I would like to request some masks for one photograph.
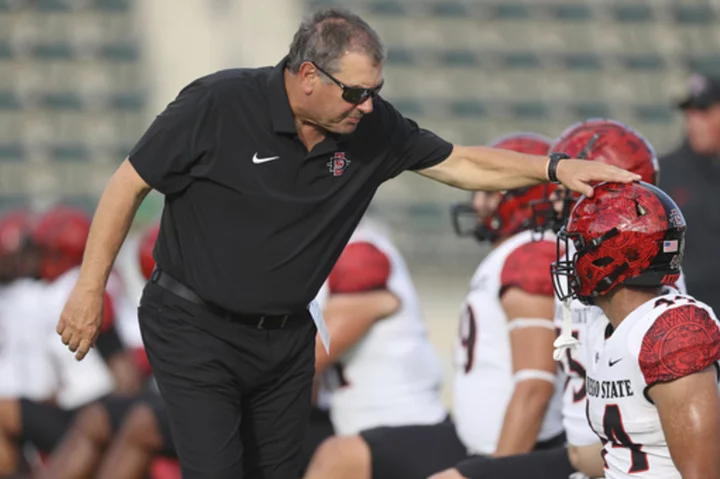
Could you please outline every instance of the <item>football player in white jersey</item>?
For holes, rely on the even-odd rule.
[[[357,228],[332,270],[326,283],[328,296],[322,309],[333,341],[328,355],[320,341],[316,344],[316,372],[329,396],[330,414],[337,436],[348,436],[373,427],[439,423],[448,416],[439,394],[442,378],[442,364],[427,336],[421,313],[419,299],[405,262],[382,225],[365,217]]]
[[[586,416],[586,392],[585,381],[586,369],[592,358],[591,336],[593,331],[604,329],[607,321],[600,308],[574,300],[569,302],[569,311],[562,301],[556,297],[556,325],[561,334],[558,340],[559,347],[556,352],[567,375],[567,380],[563,402],[563,422],[568,436],[570,461],[576,469],[590,476],[598,474],[595,466],[600,445],[596,435],[589,427]],[[601,161],[630,170],[641,175],[643,181],[657,185],[659,178],[659,164],[653,148],[641,134],[624,124],[613,120],[599,119],[581,122],[567,129],[553,145],[552,151],[569,155],[578,154],[590,161]],[[561,214],[556,218],[555,231],[564,225],[577,197],[567,192]],[[674,286],[681,292],[686,292],[681,278]],[[568,254],[574,254],[571,245]]]
[[[552,322],[553,304],[549,267],[554,258],[554,241],[531,242],[531,201],[546,198],[554,186],[543,185],[499,194],[475,193],[473,204],[457,207],[456,229],[463,231],[461,213],[470,213],[472,217],[471,231],[483,241],[492,241],[496,247],[481,265],[473,280],[467,302],[463,308],[463,320],[456,350],[455,423],[449,420],[436,424],[381,428],[364,431],[358,436],[335,439],[324,444],[319,453],[323,453],[325,469],[307,475],[306,479],[426,477],[474,454],[507,454],[531,450],[535,447],[560,446],[564,443],[560,418],[560,406],[555,363],[552,359],[552,346],[555,335]],[[492,146],[541,155],[548,153],[549,140],[532,134],[517,134],[499,140]]]
[[[598,305],[609,321],[604,331],[593,331],[591,361],[587,368],[587,416],[592,429],[603,442],[602,456],[598,456],[598,472],[610,479],[625,478],[683,479],[720,478],[720,392],[718,385],[720,350],[720,324],[711,308],[687,295],[663,291],[663,286],[673,284],[678,280],[684,251],[686,226],[680,210],[670,197],[653,185],[639,182],[630,184],[603,183],[597,186],[592,198],[581,198],[573,209],[566,226],[558,235],[558,259],[553,268],[554,283],[560,300],[578,299],[581,303]],[[571,243],[575,252],[570,259],[562,253]]]
[[[32,444],[40,452],[49,453],[69,426],[76,408],[95,400],[117,388],[128,391],[136,386],[133,362],[125,353],[114,327],[114,299],[107,294],[105,311],[108,327],[104,328],[97,340],[97,346],[88,365],[79,363],[51,338],[56,335],[54,324],[74,283],[72,279],[73,270],[80,263],[90,222],[89,218],[84,212],[66,207],[57,207],[34,219],[30,226],[28,248],[37,260],[32,262],[36,267],[36,271],[25,271],[30,277],[16,280],[8,289],[2,305],[5,347],[0,372],[0,436],[6,438],[1,456],[11,456],[24,443]],[[34,384],[41,389],[28,389]]]
[[[53,479],[73,479],[146,477],[150,469],[163,461],[153,461],[156,455],[176,458],[163,401],[152,381],[145,390],[137,394],[117,394],[109,396],[78,411],[70,428],[52,454],[46,476]],[[146,281],[150,279],[155,264],[152,253],[159,230],[159,224],[153,224],[143,232],[135,246],[135,274],[141,275]],[[141,343],[133,352],[145,375],[153,374]],[[117,446],[111,447],[114,440]]]
[[[589,475],[594,473],[600,445],[597,436],[588,425],[585,413],[585,368],[591,355],[588,341],[589,331],[594,328],[603,328],[606,320],[601,310],[595,306],[585,305],[576,300],[570,303],[568,323],[563,327],[565,309],[562,302],[555,297],[555,325],[557,330],[562,332],[557,353],[565,374],[565,380],[562,411],[563,422],[569,445],[567,451],[538,452],[491,461],[467,460],[454,469],[432,479],[486,478],[540,479],[562,477],[568,470],[581,471]],[[652,147],[642,135],[620,122],[607,119],[591,119],[576,124],[570,127],[555,141],[550,150],[552,154],[566,154],[592,161],[598,161],[620,167],[639,174],[643,181],[657,183],[659,174],[658,162]],[[535,206],[536,225],[541,232],[546,229],[556,231],[565,224],[571,209],[578,197],[560,187],[551,208],[549,202],[538,202]],[[675,287],[684,292],[683,278]]]
[[[442,366],[434,348],[427,337],[416,290],[402,256],[392,243],[383,225],[366,218],[360,224],[332,270],[319,298],[324,304],[324,314],[332,340],[329,356],[318,342],[316,354],[316,370],[320,375],[322,386],[328,394],[331,417],[337,436],[328,440],[318,448],[305,477],[345,477],[345,473],[336,470],[334,451],[339,448],[362,453],[363,446],[360,431],[380,427],[393,427],[413,424],[432,425],[444,422],[448,414],[440,396]],[[328,296],[325,301],[322,297],[323,290]]]
[[[32,240],[40,253],[39,275],[48,286],[49,301],[48,308],[53,314],[57,314],[58,303],[60,308],[70,294],[79,273],[79,268],[85,249],[85,243],[89,233],[91,218],[85,211],[64,205],[57,205],[40,216],[33,228]],[[108,325],[102,328],[102,334],[98,336],[95,347],[107,363],[112,373],[116,392],[131,394],[140,390],[142,380],[135,361],[120,335],[116,322],[128,319],[117,315],[121,311],[126,310],[127,296],[121,279],[114,270],[110,276],[104,297],[106,318]]]

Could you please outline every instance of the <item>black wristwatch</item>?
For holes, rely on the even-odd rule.
[[[548,178],[551,183],[560,184],[560,182],[557,177],[557,170],[558,164],[561,160],[566,159],[570,159],[570,156],[564,153],[551,153],[549,156],[550,161],[548,163],[548,170],[547,172]]]

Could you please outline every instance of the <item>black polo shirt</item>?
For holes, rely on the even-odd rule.
[[[354,133],[347,135],[330,135],[309,152],[299,140],[285,89],[284,60],[275,67],[225,70],[196,80],[182,90],[177,98],[159,115],[129,155],[129,161],[148,184],[165,195],[162,223],[154,254],[157,264],[207,301],[235,312],[281,314],[300,311],[314,298],[382,182],[408,169],[422,169],[438,164],[449,156],[453,146],[400,115],[389,103],[376,97],[373,112],[362,119]]]

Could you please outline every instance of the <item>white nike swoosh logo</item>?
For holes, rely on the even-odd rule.
[[[279,158],[279,156],[270,157],[264,158],[259,158],[257,157],[257,153],[255,153],[252,160],[254,164],[260,164],[275,160]]]

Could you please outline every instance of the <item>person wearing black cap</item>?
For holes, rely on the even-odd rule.
[[[316,331],[330,348],[326,327],[313,300],[368,206],[378,186],[408,169],[454,187],[472,190],[508,190],[550,181],[563,182],[570,190],[591,194],[593,181],[635,181],[640,176],[599,162],[528,155],[483,147],[463,147],[450,144],[400,114],[378,94],[383,84],[384,49],[376,32],[359,17],[343,10],[323,10],[301,24],[286,56],[276,67],[225,70],[191,82],[153,123],[110,180],[98,204],[78,282],[59,319],[57,331],[79,360],[87,353],[101,323],[102,293],[108,274],[140,203],[152,188],[165,195],[160,233],[153,253],[158,266],[144,290],[138,313],[144,344],[166,406],[184,478],[238,478],[291,479],[298,476],[301,442],[310,414]]]
[[[686,137],[678,148],[660,159],[661,165],[660,185],[682,209],[688,225],[686,249],[683,269],[685,274],[688,292],[716,310],[720,310],[720,256],[716,246],[720,237],[720,154],[720,78],[696,73],[689,76],[687,96],[676,104],[684,113]]]

